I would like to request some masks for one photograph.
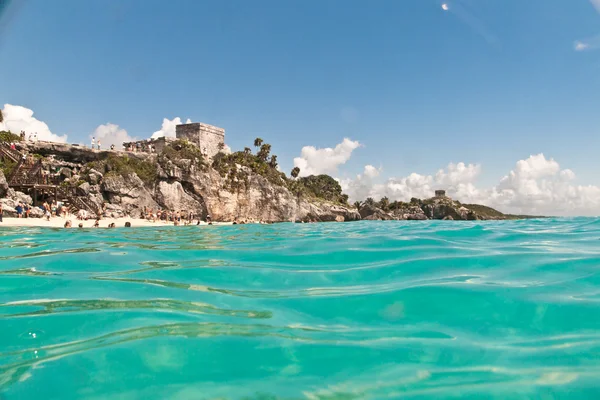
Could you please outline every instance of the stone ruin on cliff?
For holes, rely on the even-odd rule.
[[[224,141],[225,133],[225,129],[204,123],[189,123],[176,126],[176,138],[166,137],[159,137],[159,138],[123,143],[124,149],[141,149],[142,152],[148,152],[147,150],[151,145],[156,153],[161,153],[164,148],[170,141],[177,140],[185,140],[195,145],[201,150],[202,154],[208,158],[213,158],[217,153],[223,149],[225,145]]]

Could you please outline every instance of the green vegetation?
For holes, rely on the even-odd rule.
[[[468,208],[468,209],[473,211],[479,215],[484,217],[499,218],[503,218],[507,216],[501,212],[494,209],[493,208],[482,205],[474,204],[465,204],[464,207]]]
[[[294,167],[291,172],[292,179],[293,178],[297,178],[300,172],[300,168],[298,167]]]
[[[193,164],[203,169],[206,167],[205,161],[200,149],[195,145],[185,140],[177,140],[168,144],[163,150],[159,157],[159,163],[163,164],[167,161],[170,161],[179,166],[181,160],[191,160]]]
[[[0,131],[0,142],[7,143],[18,142],[21,140],[19,135],[14,134],[8,131]]]
[[[143,182],[153,182],[157,177],[157,167],[154,163],[127,156],[110,155],[106,160],[90,162],[86,164],[88,171],[92,168],[109,176],[124,175],[135,173]]]
[[[296,186],[301,186],[301,192],[303,192],[309,196],[322,199],[336,203],[347,204],[348,196],[342,193],[340,183],[330,176],[322,174],[323,175],[312,175],[307,177],[303,177],[293,182]]]
[[[249,147],[245,147],[243,151],[235,152],[231,154],[218,153],[213,159],[212,167],[225,179],[226,187],[231,190],[248,189],[249,172],[262,176],[272,184],[285,187],[298,196],[303,196],[326,200],[332,202],[347,205],[348,196],[342,193],[341,187],[337,181],[328,175],[322,175],[297,178],[301,170],[297,166],[292,170],[291,175],[294,179],[288,178],[284,173],[277,170],[277,155],[271,155],[271,145],[266,143],[260,138],[256,138],[254,142],[257,151],[254,155]]]
[[[3,122],[3,114],[1,108],[0,111],[0,123]]]
[[[0,167],[7,180],[9,176],[13,169],[16,165],[16,163],[11,160],[7,158],[6,158],[0,161]]]
[[[225,178],[230,189],[237,190],[243,188],[247,188],[249,175],[247,170],[262,176],[275,185],[283,186],[287,186],[287,178],[284,173],[280,172],[276,169],[276,157],[274,163],[266,161],[264,155],[260,157],[256,155],[244,151],[242,152],[235,152],[231,154],[218,153],[213,159],[213,168],[218,171],[221,176]]]

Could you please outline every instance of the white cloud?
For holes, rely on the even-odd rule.
[[[337,144],[335,148],[322,148],[318,149],[313,146],[306,146],[302,148],[300,157],[294,158],[294,166],[300,168],[300,176],[304,176],[322,174],[335,174],[339,165],[345,164],[350,158],[353,151],[361,145],[358,141],[353,141],[345,137],[342,142]]]
[[[353,200],[363,200],[371,196],[374,184],[373,180],[380,175],[381,169],[378,169],[371,165],[366,165],[363,174],[357,175],[355,179],[346,179],[338,180],[344,193],[349,194],[349,197]]]
[[[583,51],[589,48],[589,44],[581,42],[582,41],[576,41],[574,45],[574,49],[577,51]]]
[[[381,169],[378,169],[371,165],[366,165],[364,169],[364,175],[370,178],[374,178],[380,175]]]
[[[172,120],[165,118],[163,120],[162,126],[160,130],[153,133],[151,138],[154,139],[161,137],[169,137],[176,138],[176,126],[182,124],[181,118],[177,117]],[[191,123],[191,119],[187,119],[185,123]]]
[[[600,35],[598,35],[587,39],[579,40],[574,42],[574,50],[579,51],[594,50],[600,48]],[[600,12],[600,0],[590,0],[590,2],[599,14]]]
[[[59,136],[51,132],[47,124],[33,117],[34,112],[32,110],[25,107],[8,104],[4,104],[3,112],[4,122],[0,123],[0,130],[6,130],[18,134],[22,131],[26,131],[26,137],[29,137],[29,134],[33,134],[37,133],[37,139],[43,141],[59,142],[64,143],[67,141],[67,135]]]
[[[126,130],[122,128],[115,124],[107,123],[98,126],[90,136],[90,140],[93,136],[95,139],[95,143],[101,142],[101,148],[106,149],[114,144],[116,148],[120,150],[123,146],[123,142],[128,142],[136,140],[129,136]]]
[[[474,181],[481,171],[480,165],[470,164],[466,165],[465,163],[461,162],[457,164],[450,163],[447,167],[447,171],[440,169],[436,174],[435,179],[438,184],[448,185],[453,186]]]
[[[464,203],[477,203],[487,205],[508,213],[543,215],[600,215],[600,187],[591,185],[583,186],[572,183],[577,178],[571,169],[562,169],[554,159],[538,154],[517,162],[513,170],[503,177],[498,184],[490,188],[479,188],[474,184],[481,171],[481,165],[459,163],[450,165],[433,175],[424,175],[413,173],[405,177],[391,178],[382,183],[378,183],[366,173],[370,166],[365,167],[365,172],[354,179],[347,179],[340,182],[345,193],[354,201],[372,197],[376,199],[386,196],[393,200],[408,201],[411,197],[430,198],[436,189],[446,189],[450,196]]]

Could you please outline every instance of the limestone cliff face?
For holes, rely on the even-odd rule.
[[[220,221],[230,221],[236,218],[260,221],[278,222],[283,221],[313,221],[317,222],[342,220],[351,221],[360,219],[360,214],[354,209],[322,201],[299,198],[284,187],[272,184],[265,178],[257,174],[249,174],[247,189],[231,190],[226,186],[224,180],[217,171],[210,169],[203,171],[193,170],[184,171],[180,174],[174,170],[175,174],[171,176],[172,182],[164,181],[159,182],[157,199],[164,198],[163,204],[171,209],[182,209],[187,210],[191,206],[195,206],[205,214],[210,214],[213,220]]]
[[[105,214],[117,216],[123,215],[140,216],[144,208],[191,211],[204,218],[209,214],[214,221],[231,221],[235,219],[257,221],[277,222],[292,221],[318,222],[331,221],[352,221],[362,219],[356,209],[314,199],[299,198],[283,186],[274,185],[260,175],[249,173],[247,189],[233,190],[229,189],[218,172],[210,168],[201,170],[183,160],[179,165],[168,164],[163,167],[159,165],[158,178],[155,182],[144,182],[134,173],[123,175],[108,174],[102,178],[100,188],[104,197],[110,204],[106,209]]]
[[[60,177],[61,183],[75,187],[78,194],[93,204],[95,210],[102,209],[105,216],[124,216],[139,217],[145,208],[175,210],[191,212],[204,219],[209,213],[214,221],[231,221],[237,218],[241,220],[277,222],[292,221],[315,222],[329,221],[450,219],[455,220],[502,219],[511,218],[490,208],[475,205],[465,206],[447,197],[437,197],[412,204],[402,203],[402,207],[384,211],[374,205],[363,205],[360,210],[311,197],[299,196],[287,189],[287,183],[275,184],[272,175],[270,180],[246,167],[235,164],[239,171],[243,172],[244,184],[233,185],[217,171],[195,156],[169,158],[145,153],[129,153],[91,150],[80,146],[42,142],[17,144],[18,150],[47,157],[43,163],[46,174]],[[4,176],[0,171],[0,196],[7,212],[11,213],[16,201],[31,202],[28,195],[10,190]]]

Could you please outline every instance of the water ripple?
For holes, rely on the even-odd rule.
[[[0,230],[0,333],[0,398],[39,399],[43,389],[44,399],[165,398],[259,399],[470,398],[598,398],[597,381],[600,352],[600,219],[593,218],[489,222],[400,221],[318,224],[164,227],[142,229],[84,230],[13,228]]]

